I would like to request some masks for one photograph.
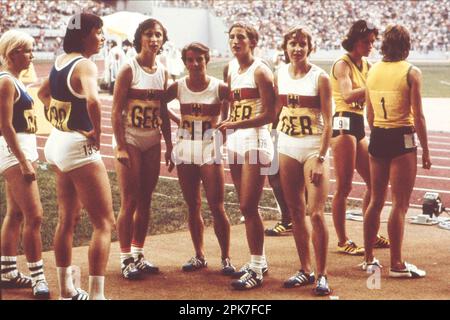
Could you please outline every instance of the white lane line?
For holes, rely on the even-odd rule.
[[[441,79],[440,83],[446,85],[450,86],[450,82],[449,82],[442,80]]]

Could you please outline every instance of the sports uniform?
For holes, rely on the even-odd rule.
[[[201,165],[215,163],[221,163],[220,142],[215,143],[213,131],[219,117],[221,109],[221,103],[219,95],[219,90],[221,82],[218,78],[210,77],[210,82],[207,88],[200,92],[193,92],[187,86],[186,82],[187,76],[178,81],[178,88],[177,97],[180,102],[181,120],[181,124],[177,134],[178,140],[174,149],[175,163],[180,163]]]
[[[332,138],[344,134],[349,134],[355,136],[358,142],[365,137],[364,124],[364,104],[362,103],[354,102],[350,104],[346,103],[340,90],[338,81],[334,74],[334,69],[337,62],[344,61],[350,69],[350,77],[352,84],[352,89],[356,89],[365,87],[367,75],[369,69],[369,65],[366,59],[362,56],[362,65],[361,69],[353,62],[347,53],[333,64],[331,72],[331,77],[332,95],[336,106],[333,118],[333,131]]]
[[[371,136],[369,146],[369,153],[374,157],[391,159],[404,154],[417,150],[415,135],[414,121],[409,93],[410,89],[407,78],[412,65],[406,61],[392,62],[384,62],[382,61],[375,64],[370,71],[367,80],[367,86],[374,113],[374,127],[371,132]]]
[[[255,59],[252,65],[246,71],[241,74],[238,73],[239,68],[234,67],[230,64],[229,73],[231,77],[231,91],[230,95],[231,107],[231,121],[235,122],[254,118],[262,113],[262,105],[258,89],[255,82],[254,77],[255,70],[260,67],[269,69],[260,59]],[[252,128],[238,129],[227,136],[227,148],[231,151],[237,153],[240,157],[244,157],[247,152],[253,150],[258,151],[262,164],[268,164],[272,160],[274,151],[273,144],[267,124],[260,127]]]
[[[36,161],[38,157],[35,134],[37,130],[36,118],[33,107],[33,101],[31,97],[27,92],[23,83],[7,72],[0,72],[0,78],[9,77],[13,82],[18,95],[14,102],[13,109],[13,119],[12,123],[17,135],[16,135],[19,145],[27,160],[32,162]],[[9,168],[19,163],[19,162],[8,146],[5,139],[0,132],[0,175]]]
[[[126,143],[133,145],[143,152],[160,143],[161,139],[161,127],[162,121],[160,114],[161,101],[164,93],[165,75],[164,67],[158,62],[156,62],[157,70],[152,74],[147,73],[139,64],[135,58],[128,60],[127,64],[131,67],[132,73],[132,80],[130,88],[135,90],[130,90],[127,97],[126,107],[122,115],[125,128],[125,139]],[[116,145],[116,141],[113,136],[113,149]]]
[[[85,97],[75,92],[70,83],[71,76],[77,64],[87,58],[78,55],[60,67],[56,61],[52,69],[49,77],[51,98],[50,106],[45,106],[45,115],[48,121],[52,124],[53,128],[45,145],[44,152],[46,158],[49,163],[56,166],[63,172],[67,172],[83,166],[93,162],[101,160],[100,152],[95,149],[93,143],[84,135],[93,129],[87,110],[87,102]]]
[[[321,137],[323,130],[323,119],[321,114],[319,90],[319,85],[318,83],[320,75],[326,74],[324,70],[312,64],[311,68],[303,78],[299,79],[292,79],[289,73],[289,68],[290,64],[280,66],[278,73],[278,93],[283,107],[280,114],[277,129],[279,133],[278,142],[278,152],[286,155],[297,160],[302,164],[312,157],[319,155],[321,144]]]

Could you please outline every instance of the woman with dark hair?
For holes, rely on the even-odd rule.
[[[417,133],[422,149],[422,166],[425,170],[431,168],[425,120],[422,108],[421,94],[422,78],[420,70],[405,60],[409,56],[410,44],[410,35],[406,28],[399,25],[389,25],[383,35],[381,51],[383,58],[371,68],[367,78],[366,100],[367,104],[367,117],[371,132],[369,148],[370,160],[371,188],[371,196],[364,220],[365,261],[361,264],[363,270],[382,266],[374,256],[373,250],[389,183],[391,184],[392,204],[388,224],[388,231],[390,243],[390,267],[389,276],[397,278],[420,278],[425,276],[426,272],[403,260],[401,251],[403,239],[405,218],[409,205],[410,196],[414,186],[417,170],[417,149],[415,136]]]
[[[33,296],[37,298],[49,298],[49,290],[44,273],[42,256],[41,227],[43,216],[43,209],[40,199],[35,170],[35,162],[38,158],[35,133],[37,129],[33,106],[33,100],[26,90],[25,85],[18,79],[21,71],[27,70],[33,58],[33,37],[23,32],[11,30],[4,33],[0,38],[0,63],[3,67],[0,73],[0,174],[5,178],[6,200],[7,211],[1,230],[0,288],[27,288],[31,287]],[[17,268],[17,251],[20,238],[20,229],[23,221],[23,247],[31,277],[23,275]]]
[[[378,34],[377,28],[363,20],[358,20],[351,27],[342,44],[347,53],[334,63],[331,70],[331,81],[333,98],[335,102],[336,108],[333,118],[333,131],[331,143],[336,181],[336,189],[332,202],[333,220],[338,239],[337,251],[344,254],[355,255],[364,255],[364,248],[358,246],[348,238],[345,226],[347,197],[351,193],[354,170],[358,172],[365,182],[367,189],[363,197],[362,207],[363,215],[366,210],[370,199],[370,177],[368,155],[364,124],[365,88],[366,79],[370,64],[366,58],[370,53]],[[378,234],[375,245],[378,248],[389,248],[389,243],[387,239]]]
[[[115,164],[121,196],[121,207],[117,222],[118,235],[121,252],[120,256],[122,275],[125,279],[138,279],[144,274],[152,274],[160,272],[158,268],[145,259],[143,249],[148,229],[152,194],[156,186],[160,171],[161,149],[161,131],[164,137],[166,144],[165,156],[166,164],[170,163],[169,172],[174,167],[170,159],[172,150],[170,123],[167,111],[167,105],[162,99],[167,86],[168,73],[156,59],[167,39],[167,31],[160,22],[154,19],[148,19],[140,24],[135,33],[134,45],[138,54],[135,58],[129,60],[119,72],[114,93],[112,113],[112,124],[114,133],[113,144],[116,158]]]
[[[224,207],[224,173],[220,148],[220,140],[214,140],[214,134],[221,115],[226,115],[226,105],[222,102],[228,98],[228,86],[218,79],[207,75],[206,71],[209,60],[209,48],[200,43],[193,42],[182,49],[182,59],[189,73],[187,76],[173,83],[169,88],[167,94],[167,102],[177,98],[180,103],[181,119],[177,122],[181,124],[177,134],[178,140],[174,150],[174,155],[180,184],[184,198],[188,206],[188,224],[196,255],[181,267],[183,271],[194,271],[207,267],[207,262],[205,258],[203,235],[204,225],[201,213],[201,199],[200,184],[203,183],[206,196],[213,218],[215,232],[221,249],[222,273],[229,276],[236,270],[231,263],[229,254],[230,238],[230,225]]]
[[[275,90],[277,94],[277,110],[281,109],[277,130],[279,134],[278,139],[279,167],[282,190],[293,222],[293,232],[301,265],[300,270],[285,282],[284,286],[288,288],[313,284],[317,280],[314,290],[315,295],[328,295],[331,291],[328,284],[326,265],[328,241],[328,232],[324,217],[324,207],[328,195],[329,179],[329,166],[327,155],[332,132],[331,123],[331,87],[329,78],[325,71],[309,62],[308,58],[313,49],[311,33],[301,27],[295,27],[284,35],[282,47],[284,51],[287,64],[279,67],[275,79]],[[312,240],[315,254],[317,278],[311,268],[310,245],[310,234],[306,222],[306,207],[305,198],[307,198],[309,213],[312,226]]]
[[[89,58],[100,51],[103,45],[102,21],[97,15],[81,13],[70,18],[64,41],[65,53],[57,58],[48,79],[43,83],[38,94],[45,107],[45,115],[53,127],[44,149],[45,157],[56,173],[56,183],[59,219],[54,239],[54,248],[61,299],[77,300],[96,299],[104,299],[104,280],[111,239],[111,232],[114,226],[111,191],[107,173],[99,152],[101,129],[101,109],[97,85],[97,67]],[[85,208],[93,226],[93,232],[89,250],[89,294],[73,285],[71,265],[73,233],[81,213],[81,208]]]
[[[275,118],[273,79],[272,71],[260,60],[253,56],[253,50],[256,48],[259,36],[254,28],[241,23],[236,23],[229,28],[229,45],[237,63],[229,69],[228,84],[230,89],[231,111],[230,117],[219,125],[218,129],[227,136],[228,160],[232,177],[238,196],[241,211],[245,219],[247,238],[251,256],[251,261],[233,275],[240,278],[232,282],[232,286],[236,289],[249,289],[261,286],[263,279],[263,275],[267,270],[267,263],[264,252],[264,229],[261,217],[258,211],[258,205],[262,193],[265,180],[264,169],[269,166],[273,156],[273,143],[267,127]]]

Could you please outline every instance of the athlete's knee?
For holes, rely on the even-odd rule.
[[[352,190],[352,184],[351,182],[349,183],[339,183],[337,186],[335,197],[348,197]]]
[[[42,212],[42,210],[41,210],[32,215],[26,216],[25,215],[24,221],[25,227],[28,228],[34,229],[38,229],[41,227],[43,219]]]
[[[404,213],[406,213],[409,207],[409,199],[397,198],[394,195],[392,198],[392,210]]]
[[[133,196],[129,196],[123,199],[122,200],[122,212],[124,212],[126,214],[133,214],[136,210],[138,204],[138,200],[137,197]]]
[[[201,205],[201,200],[197,199],[192,199],[194,200],[191,200],[187,203],[189,212],[191,215],[195,215],[200,213]]]
[[[384,206],[384,199],[379,198],[381,199],[375,198],[374,197],[370,199],[370,201],[369,206],[367,211],[374,212],[381,214],[381,212]]]
[[[316,226],[320,226],[324,224],[324,219],[323,214],[321,211],[317,210],[312,210],[310,214],[311,224],[313,225],[313,229]]]
[[[240,205],[240,209],[243,215],[246,216],[256,214],[258,213],[258,207],[254,203],[246,202],[241,202]]]
[[[21,211],[17,209],[18,210],[10,209],[8,207],[6,215],[7,216],[15,223],[22,223],[24,218],[23,219],[23,215]]]
[[[94,219],[96,220],[92,222],[94,230],[98,232],[111,233],[112,231],[115,227],[115,220],[113,216],[109,217],[106,217],[98,219]]]

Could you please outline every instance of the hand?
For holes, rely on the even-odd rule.
[[[424,151],[422,154],[422,167],[425,169],[430,169],[432,164],[431,161],[430,157],[428,152]]]
[[[36,180],[36,176],[34,168],[31,163],[27,160],[25,161],[20,163],[20,166],[21,172],[26,182],[31,182]]]
[[[115,154],[116,158],[119,162],[120,163],[126,167],[130,169],[131,165],[129,154],[127,148],[121,148],[117,147],[116,150]]]
[[[169,173],[172,172],[175,166],[175,165],[172,159],[172,151],[173,147],[171,146],[166,146],[166,150],[165,155],[166,166],[168,166],[168,171]]]
[[[222,134],[225,134],[227,130],[231,130],[236,129],[236,123],[229,120],[226,120],[219,123],[216,129],[222,132]]]
[[[313,167],[310,172],[310,182],[314,184],[317,188],[319,186],[323,176],[323,163],[316,159],[315,163],[314,163]]]
[[[84,135],[90,140],[94,147],[97,151],[100,150],[100,139],[101,133],[96,131],[94,129],[88,132],[83,132]]]

